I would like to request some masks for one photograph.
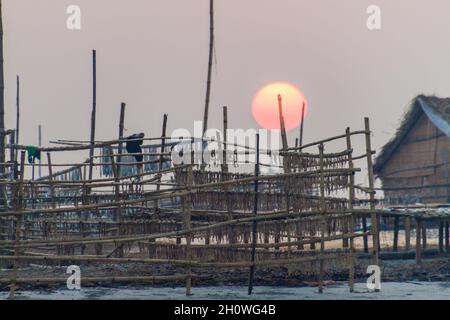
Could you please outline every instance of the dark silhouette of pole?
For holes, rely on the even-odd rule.
[[[15,137],[17,146],[19,144],[19,140],[20,122],[20,78],[18,74],[16,77],[16,133]]]
[[[120,141],[118,145],[118,156],[117,160],[118,174],[120,177],[121,173],[121,169],[120,164],[122,160],[121,156],[123,151],[123,142],[122,142],[124,135],[124,127],[125,115],[126,103],[121,103],[120,115],[119,122],[119,141]]]
[[[96,50],[93,50],[93,57],[92,55],[93,61],[93,100],[91,118],[91,123],[90,142],[89,165],[89,180],[93,179],[92,178],[93,172],[93,160],[94,154],[95,136],[96,114],[96,93],[97,95],[96,88],[96,80],[97,76],[96,71]]]
[[[208,62],[207,81],[206,90],[205,105],[203,123],[203,137],[208,127],[208,121],[209,109],[211,89],[211,83],[212,65],[214,49],[214,0],[210,0],[210,29],[209,52],[209,58]]]
[[[4,67],[3,44],[3,28],[2,1],[0,0],[0,163],[5,163],[5,122],[4,117],[5,119],[4,96]],[[5,173],[5,166],[0,164],[0,175]],[[0,199],[3,199],[3,192],[4,188],[2,187],[0,190]]]
[[[252,227],[252,238],[251,261],[250,272],[249,276],[248,295],[252,295],[254,277],[255,267],[256,246],[257,240],[257,221],[254,219]],[[259,175],[259,133],[256,136],[256,155],[255,172],[255,176],[258,177]],[[258,180],[255,180],[254,185],[254,189],[255,193],[254,198],[254,207],[253,214],[255,218],[257,216],[258,196]]]
[[[41,147],[42,147],[42,127],[40,124],[38,127],[38,146]],[[39,164],[38,171],[39,179],[42,175],[41,168],[41,161],[39,158]]]
[[[281,94],[278,94],[278,103],[279,113],[280,127],[282,139],[282,146],[285,151],[288,147],[287,138],[286,134],[285,123],[282,110],[282,98]]]
[[[302,146],[303,142],[303,136],[304,120],[305,107],[305,103],[304,101],[302,105],[301,118],[300,132],[299,141],[299,146]]]

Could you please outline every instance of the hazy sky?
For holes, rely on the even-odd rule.
[[[305,127],[305,142],[343,133],[346,126],[361,130],[364,116],[369,116],[374,132],[374,146],[377,150],[391,137],[405,108],[413,97],[420,93],[450,96],[450,43],[448,39],[450,4],[449,0],[344,0],[216,0],[216,42],[217,64],[213,76],[210,126],[221,128],[222,105],[229,105],[229,127],[243,128],[258,127],[251,114],[251,100],[258,88],[271,81],[289,81],[302,89],[309,100],[309,113]],[[152,136],[160,136],[163,113],[169,113],[169,132],[180,127],[191,129],[195,120],[200,120],[203,114],[208,47],[209,0],[3,0],[5,42],[7,127],[13,127],[15,120],[15,75],[20,74],[22,81],[22,120],[21,143],[37,145],[37,125],[43,124],[44,141],[60,138],[87,140],[89,136],[91,101],[91,49],[98,51],[98,93],[97,138],[109,139],[117,136],[120,101],[127,102],[126,133],[144,132]],[[66,28],[66,9],[71,4],[80,5],[82,12],[82,31],[71,31]],[[368,31],[366,8],[373,4],[381,6],[382,26],[381,31]],[[290,134],[291,144],[299,132],[296,128]]]

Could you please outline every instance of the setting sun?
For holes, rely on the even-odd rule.
[[[286,82],[274,82],[265,86],[259,90],[253,99],[252,104],[252,111],[254,118],[260,126],[268,130],[280,129],[280,124],[278,106],[278,95],[282,95],[282,109],[286,130],[290,130],[296,127],[301,123],[302,105],[305,104],[305,117],[307,113],[307,102],[305,96],[298,88],[291,84]]]

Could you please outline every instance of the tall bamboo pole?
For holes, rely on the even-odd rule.
[[[278,94],[278,105],[279,113],[280,127],[282,139],[282,144],[283,150],[286,150],[288,147],[286,132],[285,125],[282,108],[282,98],[281,94]]]
[[[212,66],[214,50],[214,0],[210,0],[210,29],[209,50],[208,69],[207,74],[206,95],[205,99],[205,103],[203,123],[203,137],[208,127],[208,123],[209,109],[211,89],[211,84]]]
[[[258,221],[254,220],[252,226],[252,238],[251,261],[250,272],[249,276],[248,295],[252,295],[254,277],[255,269],[256,245],[257,241],[257,222]],[[256,218],[257,215],[258,201],[258,180],[255,180],[254,185],[254,205],[253,214]],[[258,177],[259,175],[259,133],[256,136],[256,155],[255,172],[255,176]]]
[[[0,0],[0,163],[5,163],[5,119],[4,96],[4,66],[3,45],[3,20],[2,5],[2,1]],[[3,203],[4,200],[4,187],[0,185],[0,198]],[[5,166],[0,164],[0,175],[5,174]]]
[[[416,219],[416,264],[421,268],[422,268],[421,249],[421,237],[422,221],[419,216]]]
[[[185,215],[185,229],[190,232],[192,228],[191,223],[191,212],[192,208],[191,207],[192,203],[190,194],[183,197],[183,211]],[[192,249],[191,244],[193,237],[193,233],[187,233],[186,236],[186,260],[192,262]],[[190,265],[187,267],[186,288],[186,296],[190,296],[192,294],[191,290],[192,282],[192,268]],[[193,178],[192,165],[188,168],[187,179],[187,191],[190,193],[193,182]]]
[[[40,124],[38,127],[38,146],[41,147],[42,145],[42,127]],[[41,164],[41,159],[39,159],[39,164],[38,173],[40,179],[42,177]]]
[[[119,124],[119,135],[118,152],[119,155],[117,159],[119,177],[121,174],[121,169],[120,164],[122,160],[121,157],[123,150],[123,142],[122,142],[124,134],[124,129],[125,111],[126,105],[125,103],[121,103],[120,115]]]
[[[299,139],[299,146],[302,146],[303,142],[303,137],[304,123],[305,107],[305,103],[304,101],[302,105],[301,116],[300,134]]]
[[[324,166],[324,162],[323,158],[324,152],[324,148],[323,144],[319,144],[320,164],[320,196],[321,218],[321,233],[320,250],[319,273],[319,293],[323,293],[324,264],[325,238],[326,223],[325,216],[326,212],[325,193],[325,189]]]
[[[349,257],[350,255],[349,268],[349,284],[350,292],[354,292],[354,286],[355,264],[355,252],[354,237],[350,237],[350,250]],[[355,191],[354,187],[355,183],[355,179],[354,174],[351,174],[349,180],[349,210],[352,210],[355,196]],[[350,130],[348,126],[346,130],[346,136],[347,150],[351,150],[352,148]],[[354,231],[355,220],[353,212],[350,218],[349,229],[349,233],[353,235]],[[352,154],[351,152],[348,157],[349,165],[349,169],[354,169]]]
[[[23,189],[24,173],[25,155],[25,151],[22,151],[20,161],[20,178],[19,183],[16,187],[15,194],[15,209],[20,212],[23,210]],[[21,250],[19,247],[21,239],[22,233],[21,231],[22,227],[23,215],[19,214],[16,218],[15,225],[15,241],[14,256],[16,257],[20,255]],[[13,268],[12,281],[10,288],[9,299],[15,299],[16,283],[19,260],[14,260]]]
[[[160,149],[161,154],[159,160],[159,171],[163,170],[164,158],[163,154],[165,150],[166,141],[165,137],[166,137],[168,115],[164,113],[163,120],[162,132],[161,137],[162,137],[161,142],[161,151]],[[160,184],[161,182],[162,176],[160,173],[158,176],[158,182],[156,186],[156,190],[159,191],[161,186]],[[159,205],[159,201],[155,200],[154,204],[154,208],[155,212],[157,212]]]
[[[371,226],[372,240],[373,242],[372,247],[373,263],[378,266],[379,264],[379,231],[378,226],[379,226],[377,213],[375,211],[375,194],[374,183],[373,166],[372,159],[371,140],[370,136],[371,132],[370,129],[369,118],[365,117],[365,125],[366,149],[368,177],[369,181],[370,197],[370,210],[372,211],[371,216]]]
[[[223,106],[223,145],[222,143],[223,151],[222,168],[222,173],[228,173],[227,152],[227,146],[228,138],[227,134],[228,126],[228,119],[227,106]]]
[[[97,87],[96,82],[97,78],[96,65],[96,50],[93,50],[92,54],[93,70],[93,98],[92,102],[91,123],[90,142],[89,165],[89,180],[93,179],[92,178],[93,172],[93,161],[95,141],[96,114],[96,103]]]
[[[19,144],[19,140],[20,124],[20,78],[18,74],[16,77],[16,137],[15,135],[17,145]]]
[[[49,181],[53,181],[53,171],[52,167],[51,156],[50,152],[47,152],[48,171],[48,179]],[[55,192],[54,185],[52,182],[50,185],[50,192],[51,198],[52,208],[56,208],[55,196]]]

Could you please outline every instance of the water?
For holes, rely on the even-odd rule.
[[[193,297],[185,297],[185,288],[164,288],[146,287],[132,288],[128,287],[118,288],[95,287],[89,288],[83,288],[79,291],[59,290],[51,292],[43,291],[19,291],[16,299],[69,300],[124,300],[128,299],[135,300],[171,300],[186,299],[195,300],[199,299],[216,300],[237,300],[244,299],[267,300],[332,300],[341,299],[364,300],[378,300],[382,299],[397,300],[407,300],[412,299],[427,300],[431,299],[444,300],[450,299],[450,282],[387,282],[382,284],[381,292],[369,292],[364,283],[359,283],[355,285],[356,293],[350,293],[346,284],[333,285],[325,287],[323,294],[317,293],[317,288],[311,287],[271,287],[263,286],[254,288],[254,293],[250,298],[247,294],[247,288],[242,286],[200,287],[193,287]],[[8,292],[0,292],[0,300],[7,299]]]

